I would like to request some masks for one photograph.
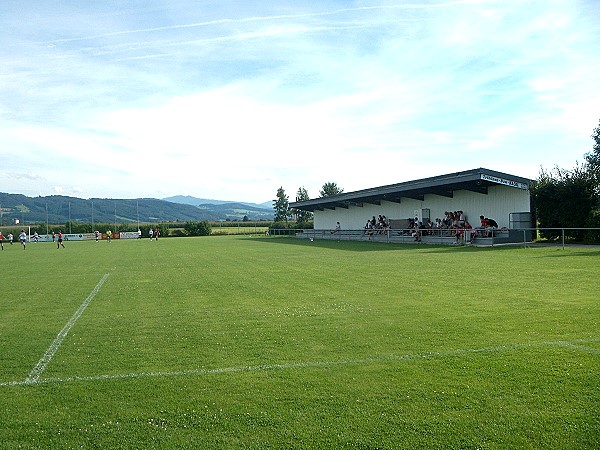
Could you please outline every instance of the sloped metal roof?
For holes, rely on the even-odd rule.
[[[377,187],[299,202],[293,202],[288,205],[296,209],[310,211],[329,209],[333,209],[337,207],[348,208],[353,205],[360,206],[366,203],[379,205],[383,201],[395,202],[400,203],[402,198],[407,198],[423,200],[426,194],[443,196],[452,198],[455,190],[467,190],[480,193],[487,194],[489,185],[505,185],[527,190],[532,180],[483,168],[471,170],[453,173],[411,181],[396,184]]]

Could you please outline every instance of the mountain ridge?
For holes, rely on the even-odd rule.
[[[81,198],[58,195],[31,197],[19,194],[0,193],[0,226],[30,223],[44,223],[61,224],[69,221],[83,223],[146,223],[169,222],[206,221],[251,220],[273,220],[274,216],[273,209],[268,209],[263,206],[240,202],[220,202],[219,204],[209,203],[193,205],[152,198],[124,199]]]
[[[238,201],[229,201],[212,199],[200,198],[195,197],[187,195],[178,195],[176,196],[166,197],[161,200],[163,200],[175,203],[186,204],[194,206],[204,205],[211,204],[209,205],[237,204],[241,204],[265,209],[272,210],[272,201],[269,201],[261,203],[257,203]]]

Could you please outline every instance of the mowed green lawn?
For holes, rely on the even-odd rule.
[[[548,448],[591,449],[600,447],[600,250],[596,248],[465,248],[379,244],[368,242],[312,242],[291,238],[223,237],[67,243],[61,250],[49,243],[29,244],[24,252],[17,243],[0,253],[0,448],[320,448],[440,448],[531,449]]]

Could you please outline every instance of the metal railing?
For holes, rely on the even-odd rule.
[[[471,229],[419,229],[420,236],[414,236],[414,229],[361,229],[339,230],[317,229],[292,230],[297,237],[330,240],[364,240],[380,242],[394,242],[398,243],[421,242],[444,244],[457,243],[464,244],[466,240],[471,241],[470,233],[478,233],[473,239],[474,244],[494,246],[500,244],[521,244],[525,246],[537,243],[559,244],[563,249],[569,244],[574,243],[581,244],[600,245],[600,228],[572,228],[568,227],[554,228],[537,228]],[[588,239],[583,242],[578,241],[572,242],[575,232],[580,233],[593,232],[597,233],[597,239]],[[560,236],[559,241],[545,241],[540,236],[546,232],[557,232],[552,234]]]

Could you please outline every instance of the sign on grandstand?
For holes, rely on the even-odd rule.
[[[481,174],[481,179],[485,181],[490,181],[495,183],[513,187],[526,190],[529,188],[527,184],[511,180],[495,177],[485,174]]]

